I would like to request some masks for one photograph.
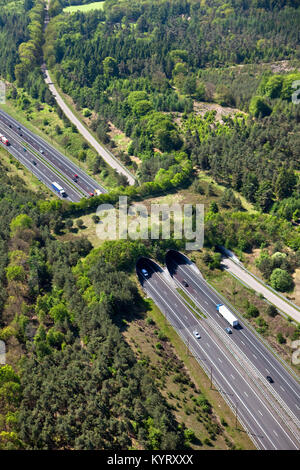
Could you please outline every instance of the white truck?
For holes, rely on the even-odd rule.
[[[228,322],[232,327],[237,327],[239,324],[238,320],[226,306],[222,304],[218,304],[216,308],[217,308],[217,310]]]
[[[63,198],[64,196],[65,198],[66,194],[64,190],[58,183],[54,182],[52,182],[52,186],[54,190],[58,192]]]

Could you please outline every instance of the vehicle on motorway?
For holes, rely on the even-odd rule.
[[[95,189],[95,195],[97,195],[97,196],[102,194],[100,190],[99,189]]]
[[[198,339],[202,338],[201,337],[198,331],[193,331],[194,336]]]
[[[266,379],[267,379],[269,383],[273,383],[274,382],[271,376],[267,376]]]
[[[188,287],[189,284],[188,284],[186,280],[185,281],[183,278],[182,283],[185,287]]]
[[[66,194],[64,190],[58,183],[54,182],[52,182],[52,186],[54,190],[58,192],[63,198],[64,196],[65,198]]]
[[[225,327],[225,331],[229,334],[232,334],[232,332],[231,328],[227,327],[226,329]]]
[[[147,270],[143,268],[142,270],[141,268],[141,271],[144,276],[144,277],[148,278],[149,276],[149,274]]]
[[[37,165],[36,161],[33,160],[32,163],[35,167]]]
[[[0,139],[3,144],[7,146],[11,145],[10,144],[8,140],[5,136],[0,134]]]
[[[232,327],[236,327],[239,325],[239,321],[238,320],[226,306],[222,304],[218,304],[216,307],[218,312],[225,318]]]
[[[44,154],[44,150],[40,149],[39,148],[39,152],[42,154]]]
[[[77,174],[74,174],[73,179],[74,182],[77,182],[79,177]]]

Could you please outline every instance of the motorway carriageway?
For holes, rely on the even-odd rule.
[[[140,258],[137,263],[137,274],[144,290],[152,298],[187,345],[197,360],[206,371],[209,376],[212,371],[213,382],[233,411],[238,410],[238,420],[246,430],[258,449],[275,450],[295,450],[300,448],[299,433],[295,435],[285,421],[279,417],[274,409],[274,401],[266,388],[266,393],[262,393],[256,381],[228,351],[209,323],[208,319],[197,319],[183,299],[167,279],[161,268],[151,260],[144,258]],[[146,278],[141,271],[143,267],[151,274]],[[196,329],[202,337],[198,340],[193,333]]]
[[[96,188],[105,194],[106,190],[80,168],[44,140],[30,131],[2,110],[0,110],[0,133],[4,135],[10,142],[10,146],[1,145],[27,168],[56,195],[59,195],[52,187],[52,182],[57,182],[62,186],[68,196],[64,199],[75,202],[79,202],[82,197],[90,197],[90,193],[94,193]],[[79,176],[77,182],[73,181],[75,174]],[[41,154],[40,150],[44,151]],[[34,166],[33,162],[37,163]]]
[[[276,392],[280,399],[289,410],[291,415],[299,426],[300,408],[300,387],[299,382],[295,380],[279,360],[275,357],[252,331],[239,318],[240,329],[232,328],[232,333],[230,339],[234,345],[238,348],[246,355],[248,360],[256,369],[261,375],[260,379],[271,392]],[[172,277],[177,281],[179,285],[204,313],[220,326],[225,335],[229,335],[225,332],[225,328],[229,326],[227,322],[217,311],[217,305],[225,303],[211,288],[206,282],[203,277],[196,272],[190,260],[178,252],[171,249],[166,256],[166,265]],[[275,383],[271,384],[266,380],[266,376],[271,376]],[[183,286],[183,281],[187,281],[188,287]]]

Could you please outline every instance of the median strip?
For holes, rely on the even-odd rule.
[[[76,186],[69,180],[47,160],[40,156],[38,152],[34,149],[27,143],[25,142],[21,142],[24,148],[28,149],[35,157],[52,171],[60,177],[64,182],[78,193],[79,193],[85,197],[86,197],[85,193],[79,188]]]

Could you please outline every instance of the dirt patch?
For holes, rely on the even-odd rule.
[[[203,117],[207,112],[212,111],[216,111],[216,120],[222,123],[223,122],[222,117],[223,116],[235,115],[236,114],[241,113],[246,116],[248,115],[244,112],[236,108],[226,107],[224,107],[220,105],[215,103],[199,102],[195,101],[194,104],[194,111],[196,115],[200,115]]]

